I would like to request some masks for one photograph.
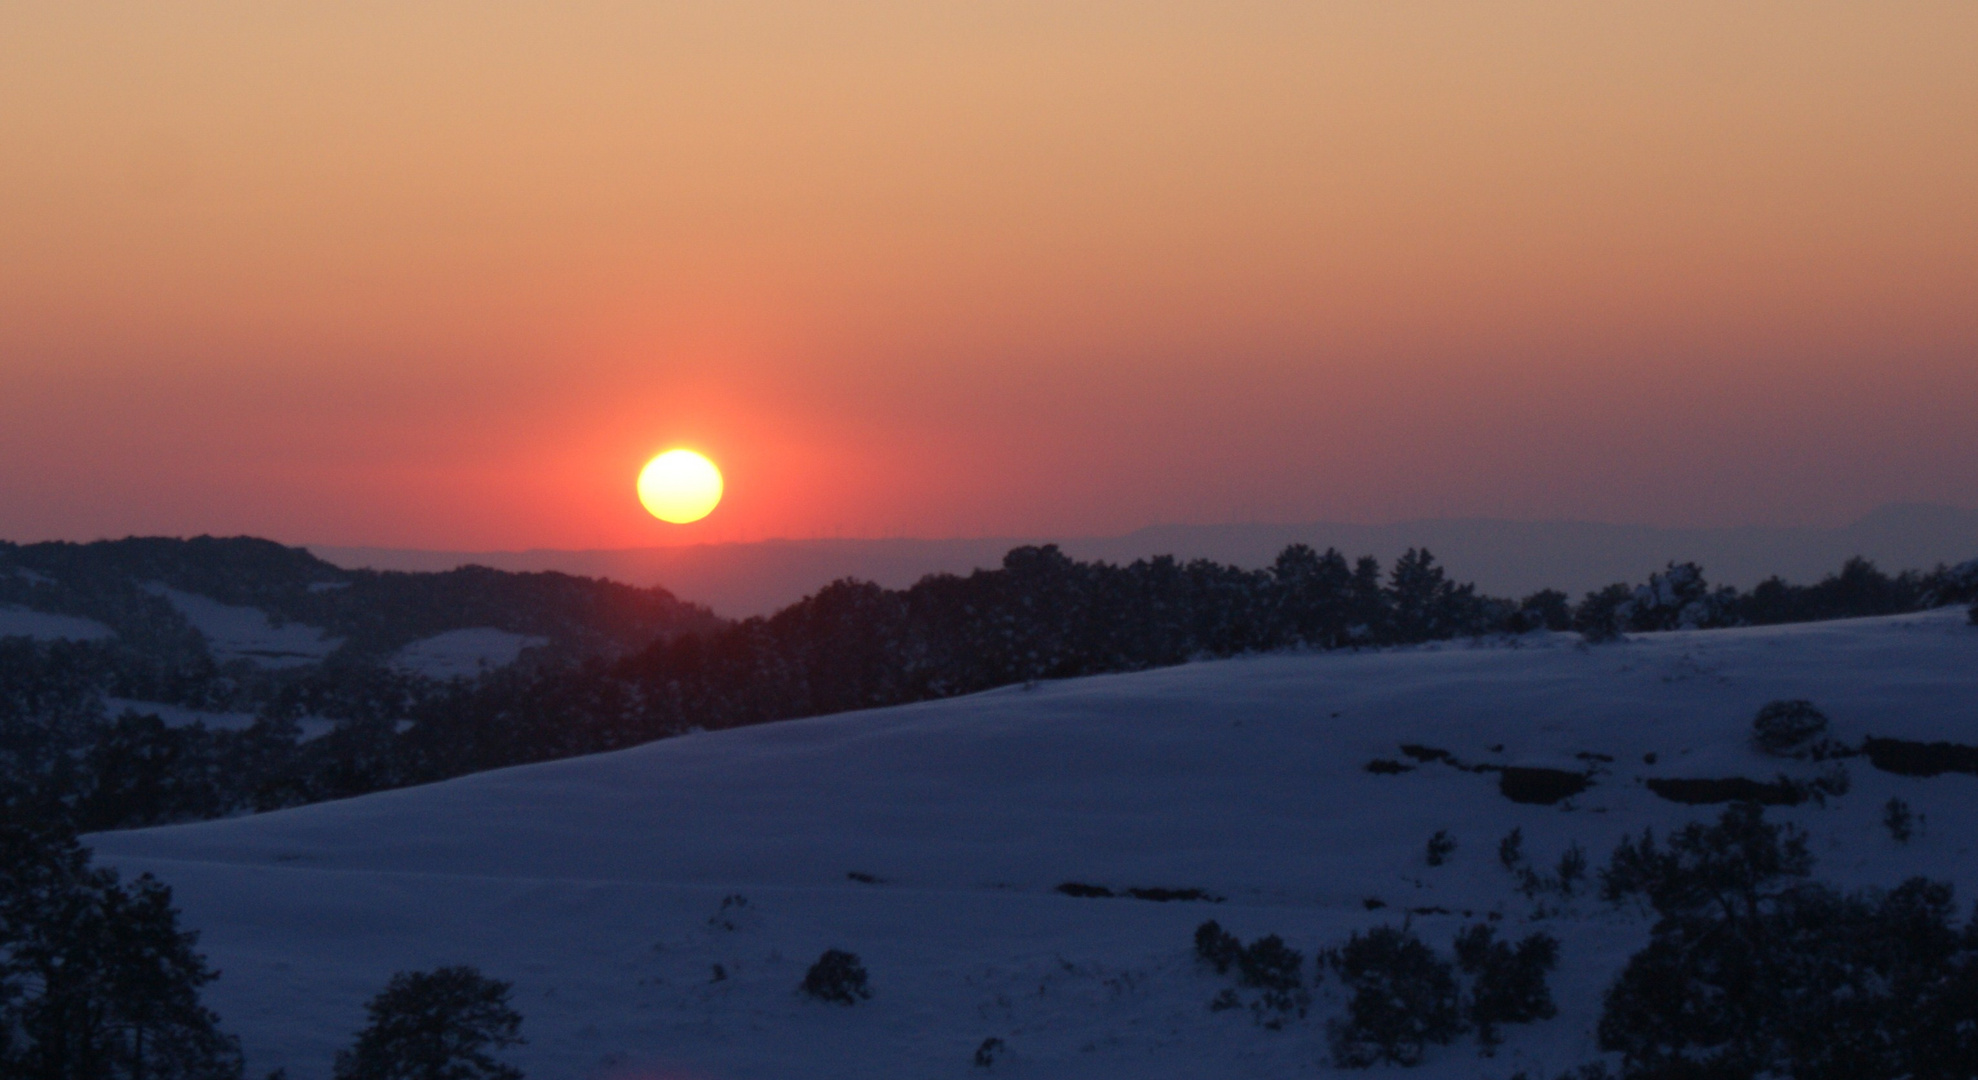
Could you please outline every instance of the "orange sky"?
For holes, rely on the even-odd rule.
[[[1978,501],[1978,4],[1920,3],[941,2],[680,0],[673,3],[43,3],[0,10],[0,537],[21,540],[149,533],[253,533],[293,542],[462,548],[585,547],[809,536],[1095,534],[1160,522],[1486,515],[1696,524],[1839,522],[1890,500]],[[727,471],[729,499],[704,523],[668,527],[645,516],[632,491],[639,464],[672,444],[701,448]]]

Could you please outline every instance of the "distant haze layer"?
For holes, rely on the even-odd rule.
[[[1865,556],[1887,570],[1920,569],[1978,559],[1978,511],[1912,504],[1888,507],[1843,528],[1672,529],[1595,523],[1434,520],[1369,526],[1331,523],[1156,526],[1117,537],[1047,539],[1031,538],[840,540],[788,540],[662,548],[581,551],[451,552],[317,546],[311,550],[328,561],[350,568],[442,570],[472,563],[509,570],[551,570],[663,587],[730,617],[767,614],[838,578],[852,577],[901,588],[932,572],[960,573],[999,565],[1006,550],[1020,544],[1057,542],[1071,557],[1119,562],[1165,554],[1254,567],[1268,565],[1288,543],[1337,548],[1350,557],[1372,554],[1387,562],[1409,547],[1427,547],[1459,580],[1475,582],[1487,593],[1517,597],[1547,586],[1576,594],[1616,581],[1637,581],[1671,561],[1698,561],[1712,582],[1747,587],[1772,574],[1805,584],[1835,570],[1850,556]]]

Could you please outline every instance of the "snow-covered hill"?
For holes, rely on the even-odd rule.
[[[1308,955],[1362,928],[1405,920],[1440,949],[1463,924],[1497,914],[1519,933],[1535,908],[1497,861],[1497,842],[1514,827],[1541,866],[1578,841],[1599,864],[1622,834],[1715,817],[1718,807],[1672,804],[1648,790],[1646,778],[1815,777],[1825,766],[1764,758],[1748,745],[1752,714],[1772,699],[1810,698],[1833,719],[1836,738],[1978,741],[1978,630],[1956,611],[1766,629],[1667,633],[1589,649],[1566,635],[1355,654],[1277,655],[1000,690],[967,698],[722,732],[255,817],[92,837],[101,861],[165,878],[223,977],[207,993],[258,1072],[284,1065],[295,1080],[316,1080],[361,1023],[361,1005],[393,971],[467,962],[514,983],[530,1044],[513,1055],[533,1077],[1278,1077],[1327,1073],[1323,1020],[1341,1007],[1336,978],[1320,984],[1312,1017],[1270,1032],[1241,1011],[1205,1007],[1226,982],[1198,967],[1189,936],[1211,916],[1244,937],[1276,932]],[[1954,881],[1963,904],[1978,896],[1978,776],[1892,776],[1855,756],[1847,795],[1770,812],[1810,830],[1820,877],[1845,885],[1892,884],[1913,873]],[[1558,1019],[1516,1028],[1493,1059],[1468,1039],[1433,1052],[1417,1077],[1546,1076],[1591,1058],[1601,990],[1647,934],[1645,920],[1581,897],[1540,921],[1562,941]],[[863,956],[876,996],[852,1009],[809,1002],[793,993],[807,966],[828,946]],[[1534,766],[1590,774],[1593,786],[1556,806],[1511,802],[1499,773],[1474,766]],[[1062,883],[1206,890],[1222,903],[1073,898],[1054,891]],[[1882,806],[1895,795],[1926,818],[1921,836],[1897,845],[1882,824]],[[1442,829],[1459,844],[1444,866],[1427,865],[1424,843]],[[986,1073],[971,1057],[987,1037],[1004,1039],[1009,1055]],[[1369,772],[1376,758],[1413,768]]]

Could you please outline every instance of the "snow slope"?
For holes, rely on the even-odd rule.
[[[1717,815],[1657,798],[1642,777],[1813,776],[1816,767],[1761,758],[1745,744],[1751,715],[1773,698],[1812,698],[1834,719],[1837,736],[1978,740],[1978,633],[1958,611],[1770,629],[1668,633],[1588,650],[1566,635],[1358,654],[1276,655],[1001,690],[943,702],[721,732],[268,815],[92,838],[102,861],[165,878],[223,976],[207,998],[244,1040],[252,1069],[316,1080],[361,1022],[361,1005],[396,970],[467,962],[514,983],[530,1044],[512,1055],[533,1077],[956,1077],[985,1075],[970,1059],[985,1037],[1005,1039],[1011,1054],[992,1073],[1030,1077],[1279,1077],[1327,1074],[1323,1019],[1340,1011],[1337,980],[1320,985],[1313,1017],[1276,1032],[1205,1005],[1227,982],[1199,969],[1189,951],[1193,927],[1210,916],[1246,938],[1275,931],[1309,955],[1361,928],[1404,919],[1444,950],[1468,912],[1496,912],[1519,934],[1533,909],[1495,859],[1497,840],[1517,826],[1541,866],[1577,840],[1600,862],[1622,833]],[[1811,831],[1822,877],[1846,884],[1890,884],[1917,872],[1955,881],[1965,902],[1978,895],[1978,778],[1886,776],[1857,757],[1846,797],[1774,813]],[[1541,924],[1563,942],[1558,1019],[1518,1029],[1490,1060],[1469,1039],[1435,1051],[1414,1077],[1546,1076],[1591,1057],[1600,992],[1647,931],[1641,918],[1577,900]],[[1449,750],[1467,762],[1598,769],[1593,789],[1559,807],[1512,804],[1494,777],[1431,763],[1395,776],[1365,771],[1407,741]],[[827,946],[863,956],[876,996],[851,1009],[806,1002],[792,990]],[[1064,882],[1207,889],[1221,904],[1070,898],[1052,890]],[[1928,818],[1924,835],[1899,847],[1879,823],[1892,794]],[[1460,845],[1446,866],[1428,867],[1423,844],[1442,829]]]
[[[224,604],[208,597],[154,584],[150,590],[166,598],[206,640],[213,657],[223,662],[244,658],[262,667],[277,668],[301,666],[321,661],[341,643],[341,639],[329,638],[321,629],[291,622],[278,625],[262,609]]]
[[[524,649],[548,644],[548,638],[518,634],[485,627],[450,631],[410,643],[395,653],[392,662],[397,667],[434,678],[475,677],[492,668],[499,668],[514,662]]]
[[[0,637],[23,636],[41,640],[73,640],[80,641],[97,640],[113,636],[113,631],[107,626],[92,619],[35,611],[12,605],[0,605]]]

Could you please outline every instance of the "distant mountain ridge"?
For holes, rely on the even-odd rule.
[[[1372,526],[1336,523],[1159,525],[1114,537],[1012,537],[964,539],[774,540],[746,543],[581,551],[452,552],[312,545],[311,552],[341,567],[435,572],[472,564],[513,571],[556,571],[641,585],[658,585],[729,618],[771,613],[839,578],[853,577],[900,589],[933,572],[961,573],[999,565],[1005,551],[1024,544],[1057,543],[1071,558],[1119,562],[1165,554],[1251,567],[1267,565],[1288,543],[1337,548],[1350,557],[1369,553],[1388,563],[1409,547],[1428,547],[1458,580],[1475,582],[1486,593],[1515,596],[1550,587],[1576,595],[1618,581],[1637,581],[1674,560],[1699,562],[1713,582],[1746,588],[1771,575],[1808,583],[1836,570],[1845,559],[1859,554],[1888,570],[1924,569],[1978,558],[1978,510],[1923,504],[1888,505],[1839,528],[1792,527],[1674,528],[1582,522],[1528,522],[1491,519],[1433,519]]]

